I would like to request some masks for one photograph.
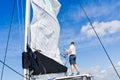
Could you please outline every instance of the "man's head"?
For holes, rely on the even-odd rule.
[[[74,42],[69,43],[72,44],[74,45]]]

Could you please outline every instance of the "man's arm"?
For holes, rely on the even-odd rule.
[[[71,54],[72,52],[72,50],[70,49],[68,50],[66,50],[68,54]]]
[[[65,51],[69,54],[73,53],[72,52],[72,50],[71,49],[67,50],[68,49],[63,49],[63,51]]]

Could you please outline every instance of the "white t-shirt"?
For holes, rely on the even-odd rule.
[[[75,54],[76,54],[76,50],[74,45],[73,44],[69,46],[71,47],[69,49],[73,51],[71,52],[70,55]]]

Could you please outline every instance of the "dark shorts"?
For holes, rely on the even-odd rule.
[[[71,64],[76,64],[76,55],[73,54],[69,56],[69,60],[71,66]]]

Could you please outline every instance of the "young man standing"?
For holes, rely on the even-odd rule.
[[[71,69],[71,76],[74,75],[74,71],[77,71],[77,75],[79,75],[80,74],[79,69],[76,63],[76,54],[75,56],[76,52],[76,49],[74,45],[74,42],[72,42],[71,41],[69,50],[66,50],[68,54],[69,58],[70,65]]]

